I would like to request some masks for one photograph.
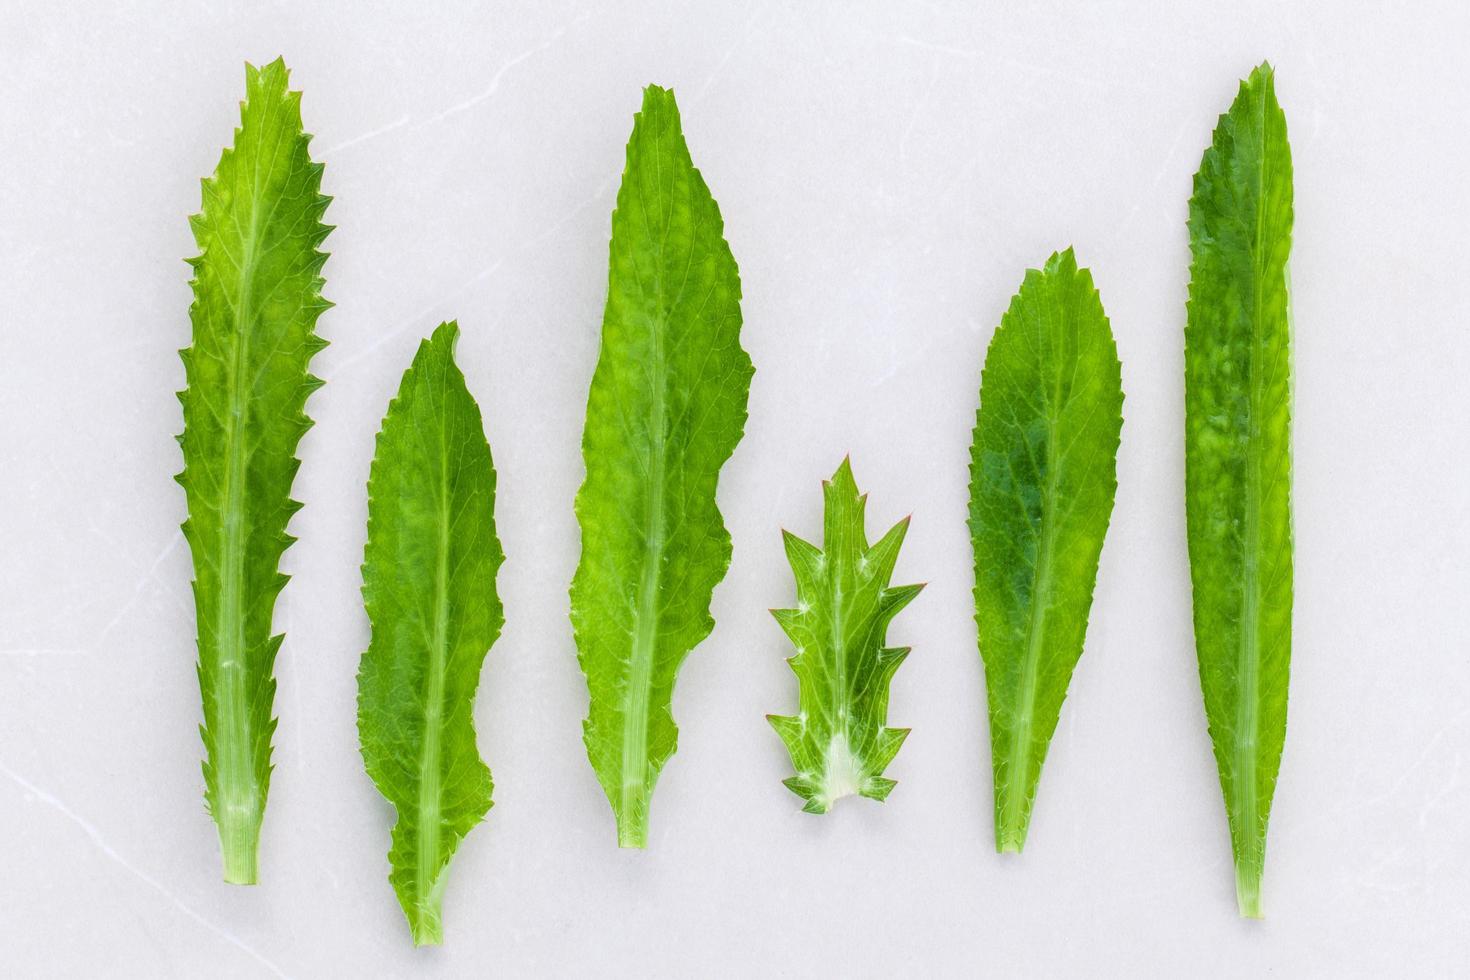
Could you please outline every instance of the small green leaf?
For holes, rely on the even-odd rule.
[[[910,731],[886,727],[890,681],[909,648],[885,648],[885,635],[892,618],[921,591],[922,585],[890,586],[890,581],[909,522],[905,517],[869,548],[865,527],[865,496],[859,495],[848,460],[844,460],[831,481],[824,483],[823,550],[783,531],[786,553],[796,578],[798,606],[772,612],[798,651],[788,662],[799,679],[799,715],[767,717],[790,751],[797,774],[784,784],[804,800],[806,813],[825,813],[838,798],[855,794],[883,801],[896,784],[882,775]]]
[[[621,847],[646,847],[649,801],[658,773],[677,747],[671,700],[676,673],[686,656],[713,628],[709,601],[731,560],[731,543],[714,499],[720,470],[742,435],[753,364],[740,345],[740,281],[718,208],[688,152],[672,92],[650,85],[636,119],[612,222],[609,281],[600,357],[591,383],[583,441],[586,479],[575,499],[583,552],[571,588],[571,619],[591,701],[583,732],[589,758],[615,813]]]
[[[1100,554],[1114,502],[1123,393],[1116,344],[1089,271],[1078,268],[1071,249],[1051,257],[1042,270],[1029,270],[992,340],[985,360],[971,462],[970,526],[974,548],[976,617],[987,685],[991,731],[997,850],[1022,851],[1044,759],[1075,667],[1082,652]]]
[[[1273,69],[1264,63],[1243,83],[1229,112],[1221,117],[1194,181],[1189,217],[1192,263],[1185,339],[1187,528],[1193,588],[1195,637],[1205,707],[1229,820],[1240,914],[1258,918],[1267,826],[1285,736],[1293,593],[1290,488],[1290,332],[1287,271],[1293,216],[1292,166],[1284,116],[1275,96]]]
[[[181,443],[185,467],[177,479],[186,492],[189,516],[182,528],[193,555],[207,804],[220,834],[226,882],[249,884],[257,881],[257,848],[271,774],[271,738],[275,728],[273,663],[284,637],[271,634],[274,603],[288,579],[278,571],[280,556],[293,541],[285,527],[300,505],[289,496],[297,468],[296,447],[311,423],[303,412],[307,396],[322,383],[307,372],[310,359],[326,344],[313,331],[319,315],[330,306],[322,297],[320,271],[327,256],[318,249],[330,230],[321,220],[330,199],[319,193],[323,167],[310,159],[300,112],[300,93],[288,90],[288,71],[280,59],[261,69],[246,65],[247,94],[233,148],[224,151],[214,177],[202,181],[203,211],[190,220],[200,255],[193,260],[192,346],[181,352],[188,386],[179,394],[185,420]]]
[[[367,773],[398,812],[390,855],[391,879],[418,945],[442,942],[441,905],[449,863],[462,837],[483,819],[491,805],[492,775],[478,754],[471,710],[483,662],[504,621],[494,581],[504,557],[494,527],[495,474],[479,411],[452,356],[459,328],[452,322],[443,324],[421,346],[383,420],[369,479],[368,537],[363,567],[363,594],[372,629],[371,645],[362,657],[359,675],[358,726]]]

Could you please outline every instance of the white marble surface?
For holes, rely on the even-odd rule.
[[[1470,300],[1470,89],[1464,77],[1465,4],[1137,3],[470,4],[8,3],[0,11],[0,952],[7,977],[708,976],[1465,976],[1470,969]],[[578,542],[570,501],[581,476],[578,439],[603,302],[609,212],[641,83],[676,87],[694,154],[721,204],[745,284],[745,342],[757,365],[747,434],[720,485],[736,555],[713,606],[718,628],[687,662],[674,702],[683,742],[657,788],[649,852],[618,852],[610,814],[579,742],[586,697],[565,613]],[[187,217],[235,122],[245,59],[288,58],[331,195],[325,354],[296,492],[304,501],[280,609],[279,736],[258,888],[225,887],[201,794],[189,560],[178,529],[179,348],[188,342]],[[1236,919],[1224,818],[1193,665],[1182,504],[1182,325],[1188,257],[1184,225],[1191,173],[1239,78],[1265,56],[1277,64],[1296,162],[1297,621],[1289,738],[1272,820],[1264,923]],[[462,363],[483,407],[499,471],[507,629],[489,657],[476,717],[497,785],[495,809],[460,851],[446,900],[446,947],[414,951],[385,876],[389,812],[361,771],[354,726],[354,672],[367,630],[357,591],[372,432],[418,340],[447,316],[463,322]],[[1025,857],[993,854],[986,726],[971,610],[965,464],[983,346],[1024,270],[1070,242],[1095,273],[1118,339],[1127,394],[1118,498],[1085,653],[1049,757]],[[886,806],[855,800],[816,820],[780,784],[789,763],[762,715],[794,703],[784,639],[765,611],[792,594],[776,527],[816,533],[821,479],[850,451],[875,523],[915,515],[899,576],[931,583],[892,631],[916,650],[895,681],[891,718],[914,732],[889,772],[900,782]]]

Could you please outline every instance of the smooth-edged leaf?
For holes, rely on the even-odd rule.
[[[1114,502],[1122,400],[1121,369],[1111,329],[1088,269],[1079,269],[1071,249],[1052,255],[1042,270],[1028,270],[987,351],[971,456],[970,528],[974,550],[976,619],[988,693],[994,784],[996,845],[1001,852],[1022,850],[1044,759],[1075,667],[1082,653],[1100,554]]]
[[[713,589],[727,571],[732,547],[715,499],[719,472],[742,435],[753,366],[740,344],[740,282],[717,206],[687,150],[673,93],[650,85],[635,121],[613,219],[608,292],[599,358],[591,384],[583,442],[586,477],[574,504],[582,533],[582,553],[571,589],[571,619],[591,702],[583,733],[588,755],[616,815],[620,846],[646,847],[649,801],[658,773],[677,747],[671,700],[676,673],[686,656],[714,627],[709,608]]]
[[[491,805],[492,776],[477,750],[471,710],[484,659],[504,623],[495,579],[504,557],[494,528],[495,473],[479,410],[453,357],[459,327],[450,321],[421,344],[382,423],[369,480],[368,534],[363,567],[363,593],[373,635],[359,667],[358,727],[366,770],[397,812],[389,856],[392,882],[418,945],[442,942],[441,903],[450,861],[462,837],[484,818]]]
[[[319,315],[330,305],[322,298],[320,270],[327,256],[318,249],[330,230],[321,220],[330,199],[319,193],[323,167],[310,159],[300,112],[300,93],[288,90],[288,70],[280,59],[261,69],[247,65],[247,94],[233,148],[224,151],[214,177],[203,180],[203,210],[190,221],[200,255],[193,260],[192,345],[181,352],[188,386],[179,394],[185,424],[180,440],[185,467],[177,478],[187,494],[188,518],[182,528],[192,551],[198,636],[198,674],[203,700],[206,801],[220,834],[226,882],[256,882],[258,840],[270,780],[275,684],[272,667],[283,637],[271,633],[274,603],[287,579],[278,569],[280,556],[293,540],[285,530],[298,505],[289,495],[299,464],[294,451],[311,423],[304,413],[306,397],[322,383],[308,373],[309,359],[326,344],[313,331]]]
[[[1272,67],[1264,63],[1242,85],[1230,111],[1221,117],[1194,181],[1188,223],[1192,256],[1185,344],[1186,428],[1186,503],[1196,645],[1206,713],[1228,814],[1240,914],[1258,918],[1267,826],[1285,736],[1293,593],[1290,491],[1290,334],[1287,267],[1293,218],[1291,161],[1284,115],[1276,99]]]
[[[799,679],[799,713],[795,716],[767,716],[789,751],[797,774],[784,784],[805,801],[804,811],[824,814],[838,798],[857,794],[882,802],[897,783],[882,775],[910,731],[887,727],[890,681],[910,648],[885,648],[885,635],[892,618],[921,591],[922,585],[892,586],[890,582],[909,519],[901,520],[870,548],[866,534],[865,515],[866,495],[860,495],[847,459],[824,485],[823,549],[783,531],[785,550],[797,583],[797,607],[772,612],[798,652],[787,661]]]

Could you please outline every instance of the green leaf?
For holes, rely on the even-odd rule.
[[[318,249],[330,230],[321,220],[330,199],[319,193],[323,167],[310,159],[300,113],[300,93],[288,90],[288,70],[279,59],[261,70],[247,65],[247,94],[233,148],[224,151],[214,177],[203,181],[203,209],[190,221],[200,255],[193,260],[192,346],[181,352],[188,386],[180,393],[185,427],[180,439],[185,466],[177,479],[186,492],[189,517],[182,527],[192,552],[204,723],[206,802],[220,834],[226,882],[248,884],[257,881],[257,847],[271,773],[275,658],[284,637],[271,634],[274,603],[288,579],[277,570],[281,555],[294,539],[285,530],[299,504],[289,496],[298,465],[294,450],[311,423],[304,413],[306,397],[322,383],[308,373],[308,361],[326,344],[313,331],[319,315],[330,306],[322,297],[320,271],[327,256]]]
[[[799,679],[799,715],[767,717],[790,751],[797,775],[783,782],[806,802],[805,812],[826,813],[836,799],[856,794],[882,802],[896,784],[882,774],[910,731],[886,727],[890,681],[910,648],[884,648],[889,622],[922,590],[922,585],[890,586],[891,576],[910,520],[905,517],[869,548],[865,529],[865,496],[860,496],[847,459],[824,486],[823,550],[783,530],[784,548],[797,580],[797,608],[771,611],[798,651],[788,662]]]
[[[1052,255],[1042,270],[1028,270],[989,347],[983,372],[971,460],[970,526],[974,548],[976,617],[988,691],[994,783],[996,846],[1001,853],[1022,851],[1044,759],[1075,667],[1081,656],[1101,550],[1114,502],[1122,400],[1120,366],[1113,336],[1089,271],[1078,267],[1071,249]]]
[[[1273,70],[1264,63],[1243,83],[1229,112],[1221,117],[1194,181],[1189,218],[1192,261],[1185,343],[1187,528],[1193,588],[1195,638],[1206,712],[1228,813],[1240,914],[1258,918],[1267,826],[1285,735],[1292,610],[1292,537],[1290,503],[1290,333],[1287,271],[1293,215],[1291,162],[1284,115],[1275,97]]]
[[[363,592],[373,636],[359,668],[358,726],[367,773],[398,812],[390,855],[392,882],[418,945],[442,942],[441,905],[450,861],[462,837],[481,821],[491,806],[492,775],[478,754],[471,710],[483,662],[505,621],[494,581],[504,558],[494,525],[495,472],[478,408],[453,357],[459,326],[449,321],[420,346],[383,421],[369,478],[368,536],[363,567]]]
[[[583,441],[586,479],[575,499],[583,552],[571,588],[571,618],[591,703],[583,734],[590,760],[616,815],[620,846],[646,847],[649,801],[658,773],[677,747],[671,700],[676,673],[686,656],[714,627],[709,608],[713,589],[728,569],[732,545],[715,501],[719,471],[742,436],[753,366],[740,344],[739,270],[722,235],[721,213],[688,152],[672,92],[650,85],[635,123],[612,222],[609,281],[599,360],[591,383]]]

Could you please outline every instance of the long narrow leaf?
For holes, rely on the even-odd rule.
[[[363,592],[373,636],[360,665],[358,726],[367,772],[398,813],[390,853],[391,879],[418,945],[442,942],[441,905],[450,860],[463,836],[482,820],[491,806],[492,778],[477,749],[471,710],[483,662],[504,621],[495,581],[504,556],[494,528],[495,473],[479,410],[453,357],[459,327],[445,322],[420,348],[383,420],[370,473],[368,535],[363,568]]]
[[[189,516],[182,528],[193,553],[207,804],[220,833],[226,882],[256,882],[258,840],[270,781],[275,684],[272,667],[283,637],[271,633],[274,603],[287,578],[278,571],[280,556],[293,540],[285,530],[299,504],[290,498],[298,442],[311,424],[303,410],[308,395],[322,383],[308,373],[308,361],[326,344],[314,332],[315,322],[329,304],[322,298],[320,270],[327,256],[318,249],[330,230],[321,220],[329,200],[319,192],[323,167],[310,159],[300,112],[300,93],[289,91],[287,69],[280,59],[260,70],[247,65],[247,94],[233,148],[225,150],[214,176],[203,181],[203,210],[190,221],[200,255],[193,260],[192,346],[181,353],[186,369],[181,443],[185,467],[177,478],[186,492]]]
[[[1272,67],[1263,63],[1241,86],[1234,104],[1220,120],[1195,180],[1189,215],[1192,262],[1185,341],[1187,522],[1193,589],[1195,638],[1206,713],[1228,814],[1241,915],[1259,917],[1266,832],[1285,735],[1292,615],[1292,541],[1290,499],[1290,335],[1287,270],[1293,217],[1291,161],[1284,114],[1276,100]]]
[[[1022,851],[1044,759],[1075,667],[1082,652],[1100,554],[1114,502],[1123,395],[1116,344],[1089,271],[1078,268],[1071,249],[1051,257],[1042,270],[1029,270],[994,336],[986,357],[972,451],[970,522],[975,558],[976,617],[988,691],[994,783],[996,847],[1000,851]]]
[[[660,770],[677,746],[670,703],[676,674],[686,656],[713,628],[709,602],[731,559],[731,542],[714,499],[719,472],[742,435],[753,364],[740,345],[740,283],[718,208],[687,150],[673,93],[650,85],[635,123],[612,223],[609,281],[600,357],[591,383],[583,441],[586,479],[575,500],[583,552],[571,588],[571,619],[591,701],[583,732],[589,758],[615,813],[621,847],[646,847],[649,799]]]

